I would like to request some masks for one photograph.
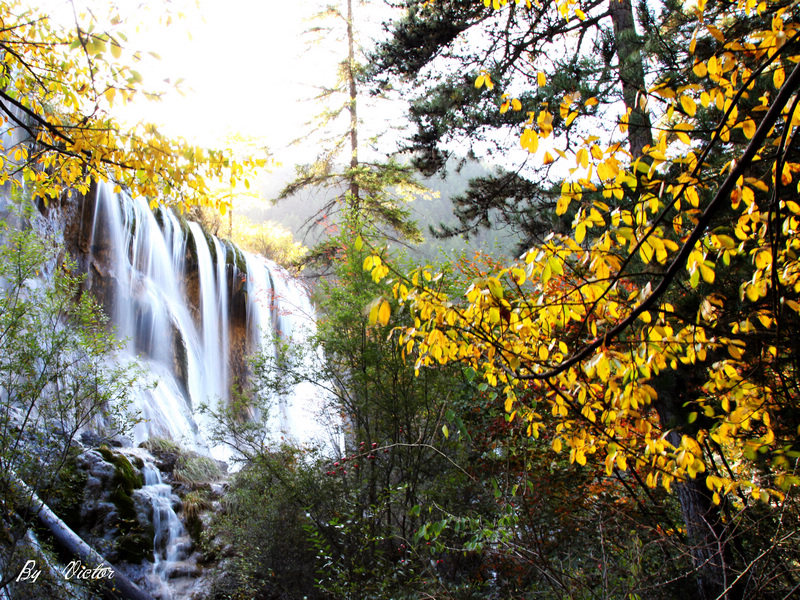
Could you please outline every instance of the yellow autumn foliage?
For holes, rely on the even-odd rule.
[[[797,203],[799,167],[783,149],[797,136],[800,50],[786,42],[800,37],[794,11],[784,3],[739,0],[724,17],[774,14],[770,28],[726,39],[727,25],[704,13],[703,2],[694,7],[696,32],[689,49],[693,55],[697,36],[716,41],[712,54],[690,60],[685,75],[701,80],[702,85],[681,85],[676,78],[654,81],[643,104],[659,118],[653,142],[640,156],[631,156],[614,137],[570,136],[572,147],[558,153],[570,174],[562,179],[555,213],[573,216],[571,235],[553,234],[489,276],[465,283],[464,293],[448,294],[439,279],[419,270],[387,282],[395,298],[414,315],[414,325],[396,332],[398,342],[418,370],[449,362],[462,362],[482,373],[485,382],[501,391],[508,414],[525,423],[531,436],[552,427],[554,451],[569,450],[570,462],[603,464],[606,471],[635,469],[649,485],[669,488],[674,482],[704,475],[717,503],[723,495],[746,494],[769,502],[800,481],[795,472],[797,435],[779,416],[800,407],[795,367],[794,342],[784,336],[785,325],[800,320],[800,208]],[[688,379],[692,379],[686,411],[690,433],[674,436],[659,414],[664,378]],[[520,145],[532,154],[553,129],[532,115],[520,133]],[[559,114],[567,130],[580,120],[584,103],[575,92],[562,97]],[[714,173],[704,161],[710,149],[736,141],[736,157]],[[713,109],[721,115],[711,136],[696,131],[697,123]],[[560,0],[551,7],[565,18],[576,13],[577,3]],[[363,265],[380,281],[387,276],[377,256]],[[757,103],[745,101],[756,84],[773,88]],[[754,466],[759,455],[770,459],[771,477],[762,477]],[[712,469],[715,452],[733,466],[724,476]],[[620,116],[618,132],[627,132],[631,111]],[[695,298],[693,312],[685,318],[687,298]],[[507,10],[506,2],[495,2],[494,10]],[[548,151],[543,163],[559,163]]]

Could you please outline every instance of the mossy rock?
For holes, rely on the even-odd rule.
[[[144,448],[152,453],[157,452],[164,452],[179,453],[180,449],[179,445],[171,440],[164,438],[152,437],[141,443],[140,447]]]
[[[213,236],[211,234],[201,227],[201,229],[206,240],[206,244],[208,248],[211,258],[211,262],[212,266],[216,264],[217,260],[216,251],[216,245],[213,240]]]
[[[132,563],[139,563],[146,559],[152,559],[154,532],[152,525],[144,526],[138,521],[133,495],[134,490],[144,485],[144,479],[140,471],[136,470],[127,457],[120,453],[113,451],[106,446],[101,446],[98,451],[106,462],[115,466],[114,475],[111,482],[110,499],[117,509],[119,516],[118,536],[115,541],[115,548],[120,559]]]
[[[119,536],[116,541],[116,550],[118,555],[121,560],[131,563],[136,564],[140,563],[144,560],[153,560],[153,554],[155,531],[151,525],[143,526],[137,522],[135,526],[129,526],[123,534],[122,528]]]
[[[176,443],[170,440],[162,438],[151,438],[139,445],[149,451],[155,459],[156,465],[162,474],[172,474],[179,456],[181,455],[181,449]]]
[[[246,273],[247,269],[246,260],[243,252],[234,244],[228,241],[224,241],[226,248],[226,264],[234,266],[239,273]]]
[[[214,459],[191,452],[187,452],[180,455],[176,463],[173,474],[174,480],[192,487],[197,487],[211,482],[218,481],[224,477],[224,473],[218,464]]]
[[[202,543],[202,533],[206,526],[203,521],[202,513],[209,511],[213,506],[212,495],[208,489],[199,489],[188,492],[182,499],[182,506],[185,525],[194,544],[198,546]]]
[[[112,451],[108,446],[101,446],[98,450],[105,461],[115,466],[115,474],[112,484],[121,489],[130,496],[134,489],[141,488],[144,484],[144,479],[140,471],[136,470],[127,457],[120,453]]]
[[[165,209],[161,204],[158,204],[152,211],[155,219],[159,227],[159,228],[163,230],[165,217],[163,213]]]

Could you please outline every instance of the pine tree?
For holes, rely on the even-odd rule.
[[[425,190],[413,178],[411,169],[392,158],[376,162],[365,162],[361,157],[359,105],[362,100],[362,68],[359,62],[360,53],[354,0],[346,0],[343,5],[331,5],[317,16],[326,25],[310,30],[324,35],[328,43],[343,26],[344,33],[342,41],[347,53],[339,65],[338,78],[334,86],[323,89],[315,99],[329,106],[317,117],[314,131],[305,138],[330,134],[322,143],[324,149],[313,163],[297,167],[297,178],[283,189],[278,200],[296,195],[303,190],[321,190],[329,197],[313,219],[312,226],[337,227],[347,214],[360,216],[357,220],[372,229],[373,233],[387,240],[418,242],[422,238],[405,204]],[[329,239],[321,242],[306,258],[303,262],[328,262],[336,257],[337,249]],[[337,129],[342,121],[347,122],[343,129]]]

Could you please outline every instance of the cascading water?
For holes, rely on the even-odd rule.
[[[202,338],[200,351],[203,358],[203,369],[205,380],[205,386],[209,400],[227,399],[227,377],[228,373],[227,356],[227,334],[224,326],[227,322],[227,289],[225,274],[225,255],[220,242],[216,238],[212,239],[215,251],[216,266],[203,232],[198,223],[190,222],[189,226],[197,253],[197,266],[199,282]]]
[[[174,565],[187,558],[191,548],[191,543],[187,531],[175,512],[174,507],[179,501],[169,484],[163,482],[160,472],[146,454],[136,453],[143,461],[142,471],[144,478],[144,486],[137,492],[149,501],[152,508],[152,521],[154,534],[153,553],[153,567],[147,579],[147,585],[153,595],[161,600],[171,600],[175,595],[169,581],[173,575]]]
[[[266,259],[239,250],[206,233],[195,223],[187,223],[167,209],[159,209],[157,219],[145,200],[114,194],[102,184],[97,191],[90,246],[91,284],[104,299],[118,336],[127,342],[120,360],[137,360],[153,383],[137,394],[134,407],[144,419],[133,432],[135,446],[153,436],[169,439],[183,446],[228,462],[232,454],[226,445],[210,443],[211,419],[199,408],[204,405],[214,410],[230,399],[230,384],[247,372],[244,355],[259,351],[275,354],[275,339],[301,345],[314,330],[314,312],[306,291],[282,269]],[[172,507],[174,497],[152,464],[145,460],[145,493],[152,503],[156,540],[150,586],[160,597],[169,598],[170,590],[166,583],[185,550],[179,542],[185,534]],[[322,398],[313,385],[307,383],[294,386],[287,395],[279,397],[269,417],[273,440],[331,447],[331,435],[321,417]]]
[[[112,320],[117,336],[126,342],[126,355],[121,360],[137,357],[156,384],[138,394],[136,407],[144,420],[134,429],[134,440],[137,444],[151,437],[167,438],[193,448],[206,449],[192,414],[192,406],[186,397],[199,399],[203,388],[201,350],[196,330],[181,287],[182,275],[173,263],[175,247],[186,244],[176,238],[180,230],[170,230],[172,251],[168,252],[166,240],[149,208],[142,202],[122,202],[104,186],[99,186],[92,231],[93,249],[101,243],[110,256],[105,258],[113,285],[110,301]],[[185,377],[175,377],[174,355],[183,356]]]

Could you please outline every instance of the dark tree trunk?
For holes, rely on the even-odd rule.
[[[731,549],[733,544],[732,533],[726,528],[720,507],[713,502],[712,495],[706,485],[706,475],[700,472],[696,478],[674,483],[686,530],[686,539],[694,568],[698,600],[744,600],[742,585],[732,585],[736,578]],[[659,395],[655,405],[663,430],[668,431],[667,440],[674,446],[679,446],[683,434],[693,435],[698,432],[689,429],[687,404],[692,396],[692,374],[685,368],[661,377],[654,382]]]
[[[652,144],[652,134],[649,113],[641,108],[638,100],[640,96],[646,98],[645,91],[644,70],[638,37],[635,30],[631,0],[609,0],[609,11],[612,22],[618,62],[618,72],[622,87],[624,104],[631,110],[628,131],[629,148],[634,158],[640,157],[645,146]]]

